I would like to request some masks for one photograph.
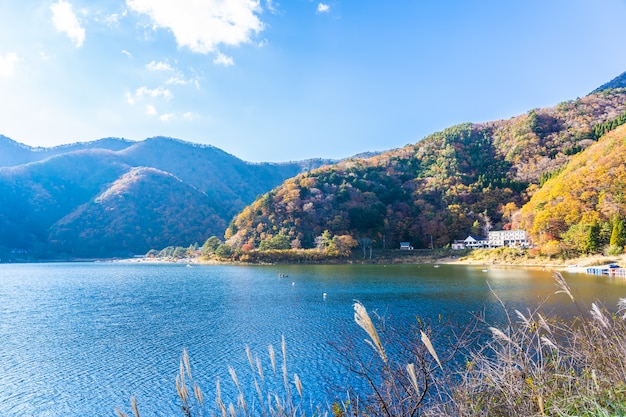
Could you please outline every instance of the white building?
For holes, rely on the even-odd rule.
[[[525,230],[502,230],[498,231],[490,231],[488,237],[488,241],[489,247],[502,247],[506,246],[511,247],[528,247],[529,245],[527,234]]]
[[[470,235],[464,241],[466,247],[471,248],[480,248],[487,247],[487,242],[484,238]]]

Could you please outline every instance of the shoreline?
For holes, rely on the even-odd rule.
[[[626,266],[626,254],[615,256],[596,255],[569,259],[565,260],[561,259],[533,258],[507,259],[495,257],[475,259],[471,254],[464,256],[458,256],[449,254],[438,256],[434,254],[408,255],[402,254],[398,256],[384,256],[371,259],[364,259],[352,258],[324,263],[310,263],[306,265],[382,265],[411,264],[415,265],[430,264],[466,265],[492,267],[512,267],[539,268],[580,273],[585,273],[586,268],[594,266],[602,266],[610,264],[617,264]],[[147,258],[135,258],[112,260],[112,262],[139,263],[174,263],[194,265],[302,265],[306,263],[251,263],[232,261],[207,260],[197,257],[193,258],[169,259]]]
[[[357,256],[341,259],[330,259],[326,262],[290,262],[254,263],[235,261],[226,261],[196,257],[182,258],[178,259],[170,258],[133,257],[129,258],[84,258],[37,260],[14,260],[9,264],[32,263],[87,262],[140,263],[171,263],[195,265],[338,265],[382,265],[411,264],[416,265],[433,264],[468,265],[490,267],[518,267],[551,269],[559,271],[578,272],[584,273],[586,268],[594,266],[604,266],[610,264],[617,264],[621,266],[626,266],[626,254],[614,256],[596,255],[566,259],[553,259],[538,257],[529,257],[524,254],[509,252],[498,252],[478,250],[456,254],[448,250],[426,250],[414,251],[380,250],[370,259]]]

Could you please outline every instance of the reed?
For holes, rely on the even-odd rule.
[[[547,319],[541,314],[541,307],[524,314],[515,310],[516,321],[507,314],[508,320],[501,328],[490,326],[492,337],[483,348],[474,350],[471,354],[466,369],[454,373],[454,384],[449,385],[450,394],[447,400],[431,406],[425,411],[424,415],[439,416],[622,416],[626,415],[626,318],[623,313],[626,308],[626,301],[620,301],[614,314],[596,302],[589,309],[577,304],[579,315],[571,320]],[[564,293],[572,303],[578,303],[561,274],[555,273],[558,290],[555,294]]]

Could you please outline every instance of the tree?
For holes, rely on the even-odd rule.
[[[617,215],[615,215],[612,220],[613,226],[608,248],[607,249],[607,254],[612,255],[618,255],[623,253],[625,240],[624,235],[624,227],[622,219]]]
[[[215,251],[215,255],[219,257],[220,258],[225,258],[223,259],[230,258],[233,254],[233,249],[228,245],[224,244],[220,244]]]
[[[489,232],[492,228],[492,222],[490,218],[487,214],[487,210],[483,213],[478,215],[479,218],[481,222],[481,228],[482,236],[487,237],[489,236]]]
[[[479,236],[481,232],[482,229],[481,228],[480,222],[477,220],[475,220],[470,230],[470,234],[474,236]]]
[[[278,234],[268,239],[264,240],[260,242],[259,246],[259,250],[286,250],[291,248],[291,239],[287,236],[283,234]]]
[[[328,249],[328,254],[334,256],[348,257],[351,253],[353,248],[357,246],[358,242],[354,238],[349,235],[342,235],[333,237]]]
[[[214,254],[216,250],[222,243],[222,242],[219,238],[215,236],[210,236],[205,242],[202,247],[201,251],[201,255],[204,256],[209,256]]]
[[[332,240],[332,234],[327,230],[325,230],[321,235],[315,238],[315,244],[317,249],[321,251],[322,251],[326,252]]]
[[[624,227],[622,219],[617,214],[613,219],[613,227],[610,239],[610,246],[614,246],[623,248],[625,243],[624,231]]]
[[[363,259],[367,258],[366,257],[366,252],[369,247],[370,253],[370,258],[371,260],[372,250],[372,240],[367,237],[363,237],[358,239],[358,244],[361,248],[363,252]]]
[[[590,254],[596,253],[599,248],[600,228],[597,222],[588,227],[584,248],[585,253]]]

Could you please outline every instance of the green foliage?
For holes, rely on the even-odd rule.
[[[259,245],[259,250],[263,251],[266,250],[285,250],[291,248],[291,239],[287,236],[283,234],[277,234],[277,235],[265,240],[261,241]]]
[[[611,246],[615,246],[623,248],[625,243],[624,228],[623,221],[620,216],[616,215],[613,219],[613,227],[611,235],[610,242],[609,242]]]
[[[218,247],[223,243],[219,238],[215,236],[210,236],[205,242],[202,247],[201,251],[201,255],[205,257],[209,257],[214,254]]]
[[[600,226],[596,223],[594,223],[588,227],[587,233],[585,237],[585,244],[583,248],[583,253],[592,254],[597,253],[600,247]]]
[[[221,244],[216,248],[215,253],[215,254],[218,258],[225,259],[229,259],[233,256],[234,252],[233,248],[230,246],[226,244]]]
[[[594,125],[592,129],[594,139],[597,140],[604,135],[609,132],[626,123],[626,112],[613,119],[607,121],[603,123]]]

